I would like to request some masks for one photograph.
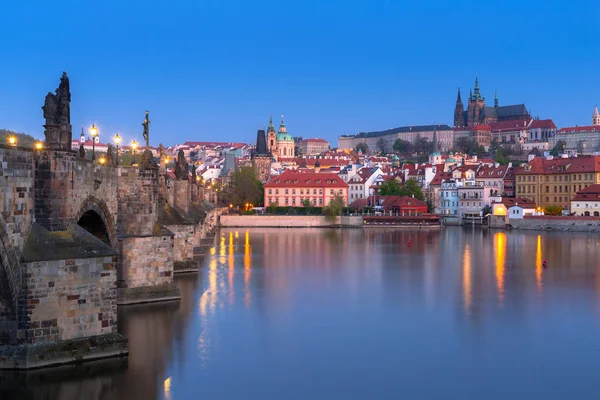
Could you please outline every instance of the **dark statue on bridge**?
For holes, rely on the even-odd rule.
[[[146,145],[146,149],[149,149],[150,145],[149,144],[149,123],[150,125],[149,116],[149,111],[146,111],[144,122],[142,124],[143,128],[143,138],[145,139]]]
[[[59,85],[54,94],[50,92],[46,95],[44,106],[42,108],[44,117],[46,121],[44,126],[45,130],[45,147],[49,149],[66,150],[71,150],[72,130],[70,122],[70,105],[71,99],[69,79],[65,71],[63,72]]]
[[[79,148],[79,157],[82,158],[86,158],[86,152],[84,146],[84,144],[82,143]]]
[[[175,167],[175,173],[176,179],[181,180],[188,180],[189,178],[188,173],[189,175],[189,167],[185,157],[184,153],[181,149],[178,153],[177,159]]]

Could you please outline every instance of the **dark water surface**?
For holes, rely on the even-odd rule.
[[[456,228],[435,231],[415,231],[369,228],[352,230],[283,229],[221,230],[211,253],[203,263],[200,273],[176,278],[182,294],[181,302],[120,308],[119,330],[131,340],[128,366],[114,361],[21,376],[0,375],[4,385],[0,398],[77,399],[407,399],[600,399],[600,235],[559,233],[513,232],[509,233]]]

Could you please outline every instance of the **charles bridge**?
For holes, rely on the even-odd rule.
[[[220,210],[205,204],[202,186],[188,179],[188,167],[181,153],[176,164],[176,179],[168,179],[163,165],[156,164],[150,150],[146,148],[139,165],[124,166],[111,163],[101,164],[85,158],[85,153],[71,148],[72,130],[70,122],[70,89],[68,77],[64,73],[56,93],[48,93],[43,108],[45,121],[45,141],[43,147],[34,149],[0,144],[0,169],[2,184],[0,197],[0,369],[28,369],[115,356],[127,356],[128,340],[117,332],[117,307],[135,303],[179,300],[179,292],[173,281],[173,274],[180,268],[190,270],[195,252],[215,226]],[[147,122],[143,131],[148,147],[149,130]]]

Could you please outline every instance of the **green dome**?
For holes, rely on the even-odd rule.
[[[293,141],[293,138],[287,133],[278,133],[276,137],[277,141]]]

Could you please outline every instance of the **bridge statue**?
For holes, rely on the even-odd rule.
[[[44,126],[45,130],[45,147],[48,149],[63,150],[71,150],[72,131],[72,127],[70,123],[70,105],[71,99],[69,79],[65,71],[63,72],[59,85],[54,94],[50,92],[46,95],[44,105],[42,108],[44,117],[46,121]]]

